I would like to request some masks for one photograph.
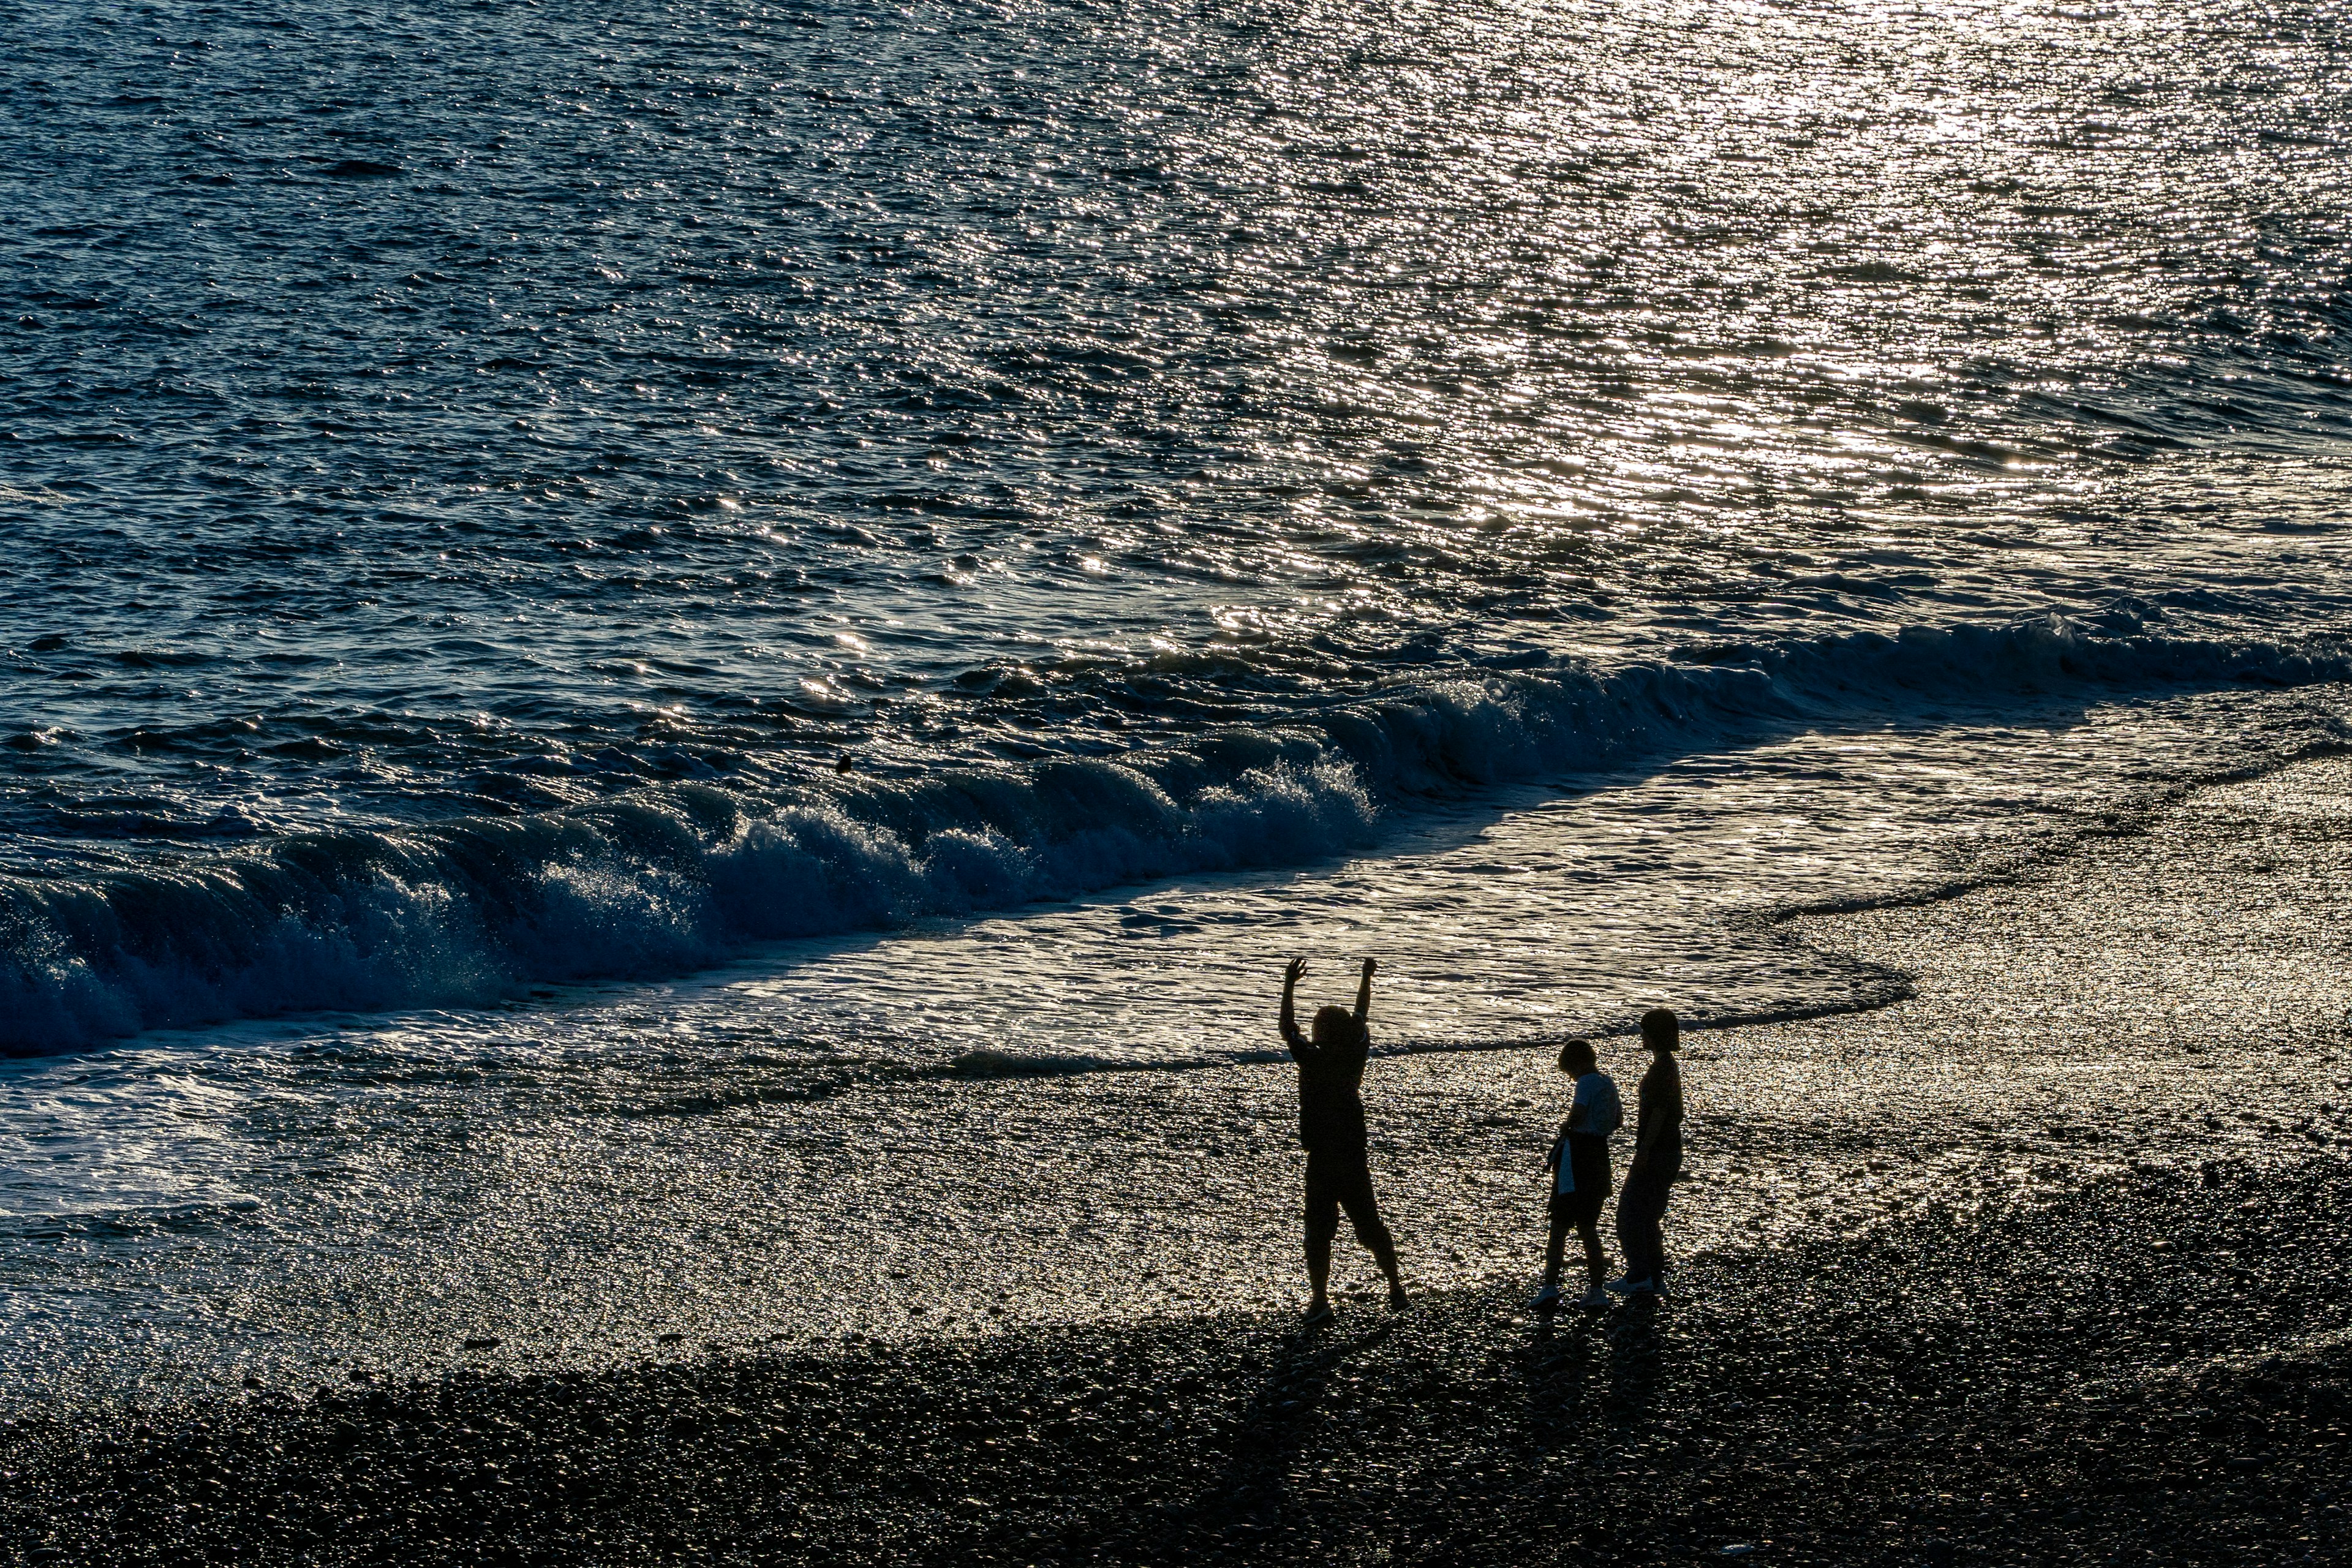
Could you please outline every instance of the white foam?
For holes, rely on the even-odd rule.
[[[1687,755],[1790,726],[1927,722],[1938,707],[1991,717],[2009,708],[2189,683],[2298,686],[2342,679],[2352,666],[2339,642],[2242,643],[2151,635],[2124,611],[2095,629],[2056,618],[1724,647],[1695,661],[1598,669],[1577,663],[1440,677],[1267,729],[1223,732],[1118,757],[1050,760],[1001,772],[953,771],[914,783],[859,782],[824,798],[761,799],[699,784],[666,785],[564,812],[415,829],[299,836],[254,851],[92,880],[7,880],[0,968],[0,1049],[66,1050],[146,1028],[312,1010],[481,1005],[536,983],[686,973],[763,941],[881,929],[1167,878],[1318,863],[1413,830],[1433,804],[1513,781],[1576,779],[1615,767]]]

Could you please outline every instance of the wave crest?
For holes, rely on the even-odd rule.
[[[26,1054],[72,1048],[140,1030],[292,1011],[485,1004],[532,983],[672,974],[707,965],[751,942],[888,927],[921,916],[963,914],[1181,874],[1307,863],[1371,846],[1383,807],[1510,780],[1547,777],[1706,749],[1775,723],[1827,722],[1899,712],[1926,698],[1987,700],[2079,689],[2247,681],[2292,686],[2347,678],[2352,663],[2336,641],[2293,647],[2150,636],[2142,607],[2122,605],[2088,622],[2051,619],[1693,649],[1676,663],[1465,670],[1297,717],[1282,727],[1221,731],[1113,759],[1045,761],[1016,771],[950,770],[914,783],[851,780],[827,799],[776,800],[694,783],[657,785],[625,798],[535,816],[461,820],[401,833],[302,834],[184,868],[69,880],[0,879],[0,1051]]]

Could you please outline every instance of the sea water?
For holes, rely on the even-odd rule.
[[[1775,910],[1904,894],[2041,852],[2183,782],[2344,742],[2352,308],[2340,229],[2352,64],[2329,6],[845,4],[766,5],[53,5],[16,18],[0,70],[0,1189],[14,1302],[37,1301],[60,1247],[103,1258],[260,1229],[297,1248],[390,1222],[468,1131],[608,1105],[737,1106],[904,1074],[1061,1072],[1259,1056],[1281,962],[1306,952],[1317,1001],[1377,955],[1383,1049],[1487,1047],[1615,1028],[1659,1001],[1707,1023],[1870,1005],[1904,983],[1782,938]],[[362,1163],[310,1157],[356,1124],[373,1128]]]

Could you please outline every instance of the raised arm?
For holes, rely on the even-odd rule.
[[[1295,1056],[1308,1048],[1307,1042],[1297,1026],[1295,1016],[1295,991],[1297,984],[1307,965],[1304,958],[1295,958],[1286,966],[1279,1022],[1280,1032],[1286,1045]]]
[[[1377,967],[1377,960],[1367,958],[1362,961],[1361,975],[1354,1012],[1355,1020],[1360,1028],[1368,1026],[1372,980]]]

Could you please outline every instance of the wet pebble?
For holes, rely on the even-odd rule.
[[[1340,1542],[1380,1544],[1391,1563],[1513,1564],[1556,1558],[1564,1540],[1622,1562],[1732,1560],[1785,1563],[2288,1560],[2342,1533],[2338,1497],[2352,1490],[2352,1353],[2330,1338],[2352,1263],[2341,1228],[2352,1191],[2341,1163],[2321,1157],[2294,1171],[2242,1173],[2221,1194],[2191,1180],[2140,1175],[2023,1216],[1922,1219],[1870,1238],[1693,1264],[1663,1310],[1540,1324],[1524,1318],[1520,1290],[1432,1292],[1402,1318],[1352,1303],[1322,1332],[1254,1314],[953,1341],[728,1352],[616,1372],[500,1375],[481,1365],[436,1379],[294,1397],[280,1393],[95,1422],[56,1414],[0,1427],[0,1540],[41,1563],[410,1563],[476,1558],[514,1563],[730,1561],[843,1563],[1320,1561]],[[2233,1293],[2227,1310],[2184,1314],[2181,1300],[2210,1298],[2209,1258],[2263,1258],[2263,1289]]]

